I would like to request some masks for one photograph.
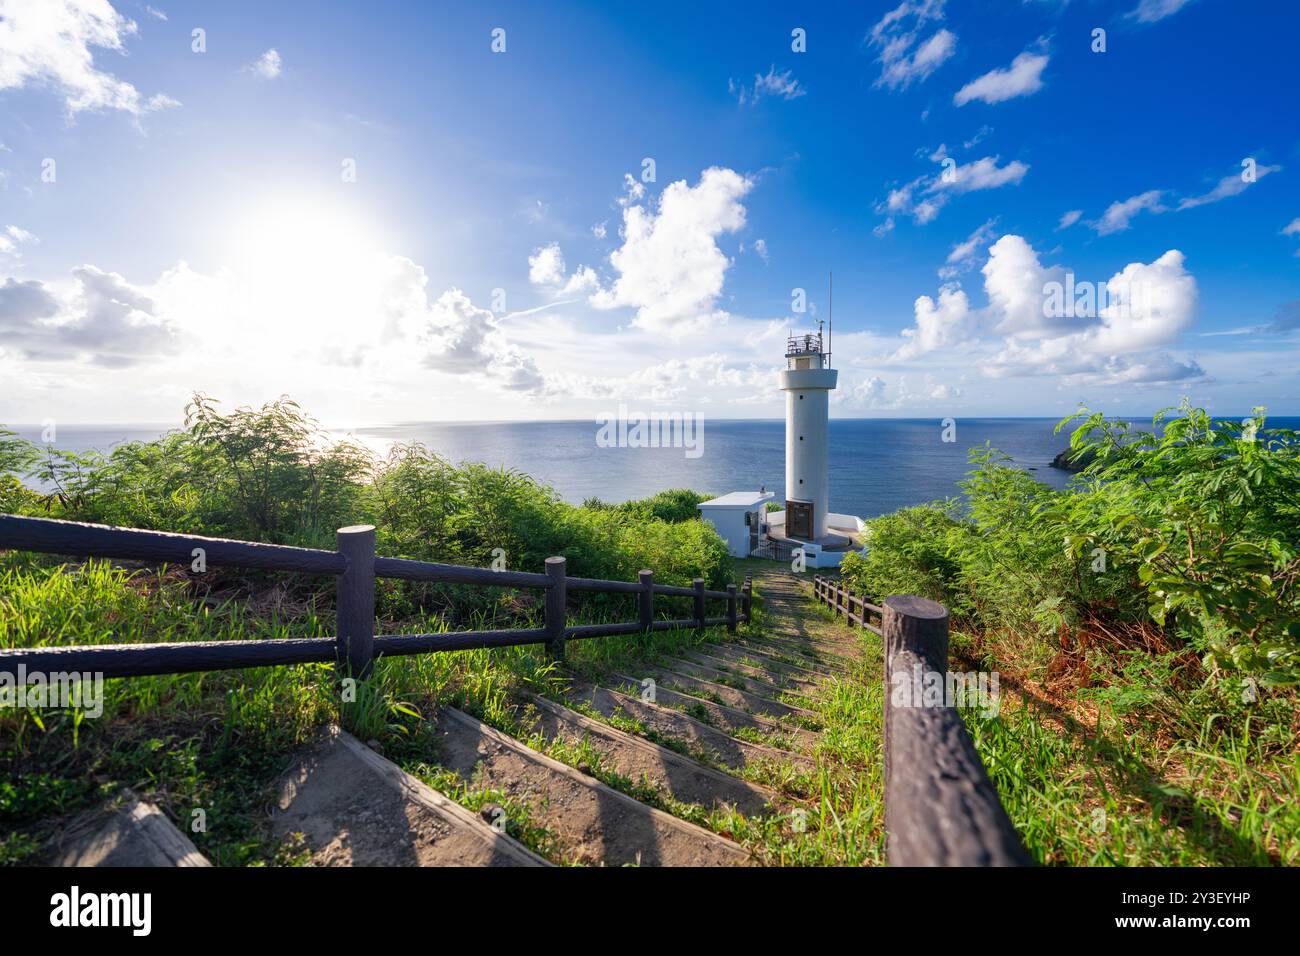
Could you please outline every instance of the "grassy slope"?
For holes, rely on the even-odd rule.
[[[1300,845],[1300,790],[1295,749],[1276,737],[1286,722],[1262,720],[1254,732],[1219,734],[1213,714],[1206,714],[1203,731],[1182,744],[1077,702],[1055,699],[1033,684],[1014,689],[1008,666],[1001,714],[992,720],[967,715],[980,752],[1032,853],[1042,862],[1073,864],[1296,864]],[[76,724],[68,713],[0,713],[0,863],[29,862],[58,817],[92,804],[120,785],[133,786],[185,827],[194,809],[206,810],[208,831],[192,834],[200,849],[221,865],[295,862],[295,847],[269,843],[262,822],[278,776],[293,749],[339,712],[331,667],[307,666],[109,682],[106,718]],[[555,695],[551,667],[533,647],[387,660],[345,719],[356,732],[381,740],[388,755],[474,810],[486,803],[505,804],[513,833],[544,854],[555,855],[546,826],[509,805],[502,794],[468,788],[431,762],[422,737],[437,703],[452,703],[639,798],[738,839],[773,864],[866,864],[883,862],[883,811],[880,753],[880,646],[873,634],[863,633],[864,654],[847,674],[797,703],[814,711],[822,732],[812,772],[795,765],[760,765],[747,775],[781,792],[779,813],[757,820],[679,805],[605,768],[599,755],[578,745],[549,745],[534,736],[511,698],[522,687]],[[97,562],[59,574],[17,554],[0,557],[0,646],[24,646],[49,633],[63,643],[120,640],[208,640],[247,636],[321,636],[333,622],[308,606],[251,614],[236,602],[196,611],[183,582],[148,572],[131,573]],[[573,663],[580,672],[623,668],[703,639],[690,631],[573,643]],[[737,574],[755,572],[758,597],[751,633],[780,635],[796,623],[762,608],[769,575],[788,573],[765,562],[738,562]],[[843,626],[808,600],[797,626],[812,637]],[[972,648],[963,635],[953,635],[956,651]]]

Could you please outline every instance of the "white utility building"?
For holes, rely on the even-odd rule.
[[[758,546],[761,525],[766,511],[766,504],[775,497],[774,493],[765,491],[746,491],[731,493],[703,502],[699,506],[701,517],[710,522],[727,543],[730,554],[737,557],[748,557]]]

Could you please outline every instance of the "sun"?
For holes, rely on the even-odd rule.
[[[224,258],[250,314],[263,317],[263,332],[297,341],[309,335],[319,339],[353,341],[359,328],[372,323],[379,310],[393,256],[385,252],[380,236],[365,216],[335,199],[324,197],[276,197],[238,210],[227,227]]]

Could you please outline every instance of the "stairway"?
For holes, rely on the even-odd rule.
[[[772,783],[816,771],[819,697],[862,653],[855,634],[841,628],[803,628],[800,618],[810,613],[805,582],[776,570],[758,576],[759,595],[767,601],[766,627],[731,636],[717,628],[686,650],[594,675],[568,672],[544,693],[519,693],[493,723],[512,728],[515,737],[451,706],[439,711],[426,762],[401,758],[405,770],[335,729],[287,774],[273,824],[276,835],[299,834],[316,865],[478,865],[735,866],[752,864],[751,852],[733,838],[738,819],[788,829],[799,803]]]

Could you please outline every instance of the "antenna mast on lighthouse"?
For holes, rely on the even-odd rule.
[[[828,273],[829,280],[828,299],[828,325],[827,346],[826,367],[831,367],[831,360],[833,333],[833,271]]]

